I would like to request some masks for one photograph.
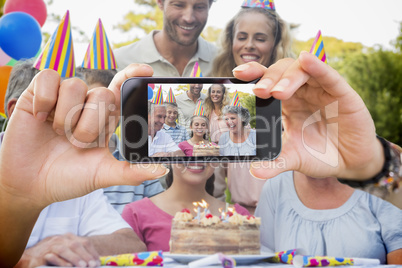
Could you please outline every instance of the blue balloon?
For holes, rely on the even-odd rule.
[[[148,100],[151,100],[153,96],[153,90],[149,85],[148,87]]]
[[[15,60],[19,60],[23,58],[31,58],[36,55],[40,48],[42,40],[41,30],[40,25],[33,16],[23,12],[10,12],[0,18],[0,47],[4,52]]]

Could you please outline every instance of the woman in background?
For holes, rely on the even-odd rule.
[[[191,131],[190,136],[191,138],[178,144],[178,147],[183,151],[186,156],[193,156],[193,149],[194,145],[207,144],[209,144],[209,141],[207,137],[208,131],[209,122],[208,118],[202,115],[193,115],[190,120],[190,129]]]
[[[221,46],[220,51],[213,64],[211,75],[215,77],[233,77],[232,70],[237,66],[251,61],[255,61],[267,67],[274,63],[280,59],[293,56],[291,49],[291,40],[290,29],[286,22],[282,20],[278,14],[273,10],[261,8],[252,8],[243,7],[239,11],[229,22],[226,26],[221,39]]]
[[[249,124],[250,118],[250,114],[247,108],[240,106],[225,106],[223,110],[223,115],[229,131],[222,134],[219,141],[220,151],[220,155],[227,156],[240,156],[249,155],[251,156],[256,155],[256,130],[245,127]]]
[[[204,101],[203,105],[205,109],[205,113],[210,122],[209,126],[209,130],[211,141],[217,144],[222,133],[228,131],[228,129],[222,115],[222,111],[223,107],[229,104],[226,87],[222,84],[214,84],[209,87],[207,97]]]

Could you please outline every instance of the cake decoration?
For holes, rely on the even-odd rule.
[[[38,70],[51,69],[55,70],[59,73],[61,77],[66,77],[66,78],[75,76],[75,62],[74,55],[73,42],[71,32],[70,20],[69,11],[67,10],[56,30],[48,41],[40,55],[35,62],[33,66]]]
[[[163,103],[163,99],[162,86],[160,86],[157,90],[156,94],[153,94],[153,99],[152,97],[151,103],[159,105],[162,105]]]
[[[242,5],[240,6],[245,7],[253,7],[262,8],[275,11],[275,7],[274,2],[273,0],[244,0]]]
[[[192,77],[203,77],[202,74],[198,61],[197,63],[196,61],[192,71],[191,76]]]
[[[165,103],[176,103],[176,99],[173,93],[172,88],[171,89],[170,87],[169,92],[165,100]]]
[[[324,45],[320,29],[317,34],[311,49],[310,52],[312,54],[318,57],[322,62],[327,63],[327,60],[324,48]]]
[[[117,66],[113,52],[108,40],[107,36],[102,23],[101,19],[99,19],[94,30],[92,38],[89,44],[81,66],[88,69],[100,69],[104,70],[109,69],[117,69]]]
[[[229,216],[229,210],[225,210],[219,217],[212,214],[209,210],[207,202],[194,202],[195,207],[194,211],[198,213],[196,217],[191,216],[192,220],[187,220],[190,214],[188,210],[184,210],[177,212],[172,222],[172,226],[170,242],[170,253],[175,254],[214,254],[218,252],[225,254],[238,254],[243,255],[256,254],[260,254],[260,233],[259,228],[261,221],[259,217],[241,215],[234,211],[232,212],[232,216]]]
[[[202,140],[199,144],[195,144],[193,147],[193,156],[217,156],[221,155],[219,154],[220,146],[215,144],[211,142],[207,143],[204,143]]]

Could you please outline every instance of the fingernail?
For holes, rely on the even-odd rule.
[[[49,114],[46,112],[39,112],[36,114],[36,118],[41,121],[43,122],[46,121],[47,118]]]
[[[161,178],[167,175],[170,171],[170,169],[163,167],[166,169],[164,173],[163,174],[156,177],[154,178],[157,179]]]
[[[249,67],[249,65],[245,64],[241,64],[243,65],[240,65],[236,67],[231,71],[233,72],[240,71],[244,71],[248,69]]]
[[[285,78],[281,80],[280,80],[271,91],[272,92],[282,92],[286,90],[286,87],[288,87],[290,83],[290,80],[286,78]]]
[[[98,266],[97,261],[93,260],[91,260],[88,262],[88,266],[91,267],[97,267]]]
[[[81,267],[86,267],[87,265],[87,263],[86,262],[81,260],[81,261],[78,262],[78,266]]]
[[[266,78],[261,80],[256,84],[254,85],[253,89],[267,89],[271,87],[273,83],[272,79]]]

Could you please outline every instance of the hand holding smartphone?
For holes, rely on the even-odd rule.
[[[254,95],[252,89],[256,81],[246,82],[232,78],[173,78],[151,77],[136,77],[128,79],[123,83],[121,91],[121,151],[124,158],[128,161],[134,163],[158,162],[165,163],[196,162],[202,161],[215,162],[230,162],[272,160],[278,156],[281,150],[281,136],[282,132],[281,111],[281,101],[271,98],[262,100]],[[217,117],[211,116],[211,108],[208,112],[206,108],[224,106],[216,110],[221,110],[219,117],[221,126],[218,133],[212,130],[211,124],[216,124]],[[177,139],[177,134],[172,134],[169,129],[181,129],[181,141]],[[215,94],[214,88],[224,88],[224,94]],[[176,107],[176,116],[170,111],[170,107]],[[223,98],[229,99],[226,103]]]

